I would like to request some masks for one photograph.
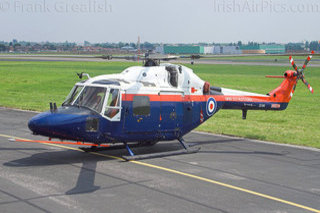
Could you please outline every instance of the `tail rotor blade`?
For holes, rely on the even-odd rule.
[[[314,90],[313,92],[313,89],[309,83],[303,78],[300,80],[302,80],[304,84],[308,87],[309,91],[313,94]]]
[[[289,59],[291,64],[295,70],[296,71],[298,72],[298,69],[292,57],[293,56],[289,56]]]
[[[302,67],[302,71],[304,71],[304,70],[311,59],[313,54],[314,54],[314,50],[313,52],[312,50],[311,55],[309,55],[305,61],[303,66]]]
[[[296,83],[293,88],[293,92],[294,92],[296,88]]]

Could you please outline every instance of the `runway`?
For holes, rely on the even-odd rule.
[[[183,155],[129,162],[125,162],[120,158],[127,150],[112,150],[95,153],[85,153],[73,146],[9,142],[8,138],[15,137],[46,140],[46,138],[31,135],[27,127],[27,121],[36,113],[0,108],[0,212],[140,212],[234,212],[255,213],[260,212],[281,213],[320,212],[320,150],[305,149],[259,142],[252,140],[212,135],[192,132],[184,138],[191,146],[201,146],[200,152],[195,154]],[[134,152],[141,154],[180,149],[179,143],[175,141],[160,143],[152,147],[142,148],[133,148]]]

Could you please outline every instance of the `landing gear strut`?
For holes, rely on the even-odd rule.
[[[174,155],[187,154],[195,153],[199,151],[200,149],[200,147],[191,147],[187,144],[185,142],[183,139],[184,138],[179,138],[178,140],[182,146],[183,148],[183,149],[175,151],[162,152],[158,153],[147,154],[139,155],[135,155],[128,145],[129,144],[125,143],[125,146],[127,150],[129,155],[127,156],[122,156],[122,158],[128,161],[133,160],[138,160],[151,158],[162,157],[170,156]]]

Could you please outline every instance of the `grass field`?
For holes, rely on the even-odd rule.
[[[212,118],[199,127],[198,130],[221,134],[234,135],[257,139],[315,147],[320,148],[320,109],[319,105],[320,99],[320,68],[308,68],[306,72],[306,79],[310,82],[316,92],[312,95],[300,81],[292,100],[290,103],[287,110],[281,112],[249,111],[247,120],[241,120],[241,111],[228,110],[220,111]],[[78,72],[87,72],[92,76],[104,74],[121,72],[126,67],[137,64],[132,62],[28,62],[12,62],[0,61],[0,106],[42,111],[49,109],[49,102],[56,102],[60,105],[76,81],[79,81],[75,73]],[[281,75],[286,70],[291,68],[288,63],[288,67],[264,66],[226,65],[204,65],[197,64],[193,66],[189,65],[201,78],[209,82],[213,85],[265,94],[275,88],[281,83],[281,79],[268,79],[263,77],[266,75]]]

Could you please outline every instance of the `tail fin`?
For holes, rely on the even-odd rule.
[[[284,102],[288,103],[291,99],[295,90],[296,85],[297,83],[297,79],[296,72],[291,70],[289,70],[285,72],[284,77],[285,78],[281,84],[275,89],[268,93],[272,99],[273,102]]]

